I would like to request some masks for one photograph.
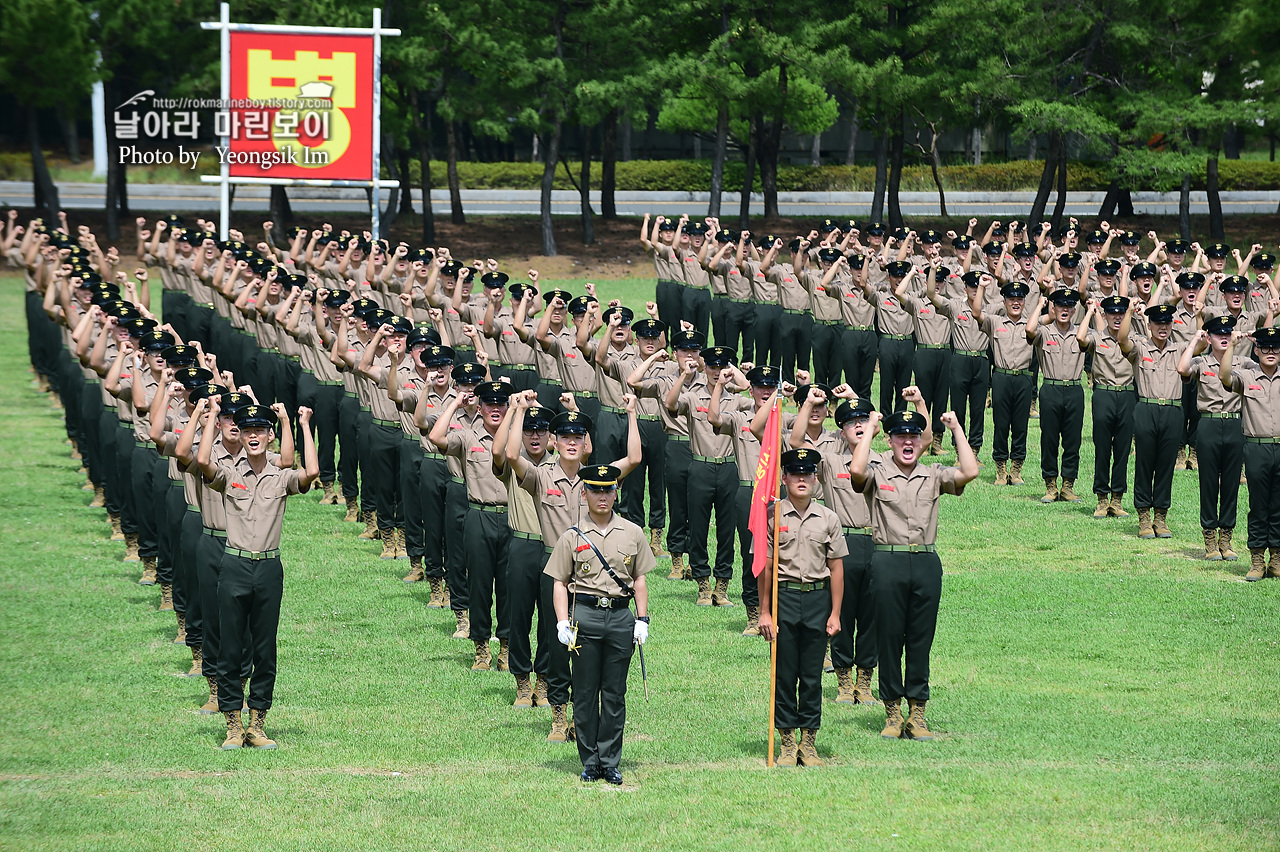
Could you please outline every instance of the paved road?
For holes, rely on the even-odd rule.
[[[211,185],[185,185],[131,184],[128,191],[131,210],[153,212],[203,212],[213,216],[218,204],[218,187]],[[871,198],[870,192],[830,193],[779,193],[779,209],[783,216],[861,218],[868,214]],[[708,197],[706,192],[617,192],[616,203],[620,216],[641,216],[647,213],[677,216],[683,213],[706,216]],[[1034,192],[989,193],[955,192],[946,195],[950,217],[978,216],[1004,218],[1027,215],[1034,199]],[[363,189],[294,187],[288,190],[294,212],[313,214],[365,212],[368,208],[367,193]],[[465,212],[475,215],[535,215],[541,207],[537,190],[463,190],[462,196]],[[1227,192],[1222,194],[1224,214],[1280,213],[1280,191],[1261,192]],[[100,183],[59,183],[60,200],[65,209],[102,209],[106,186]],[[1134,206],[1138,214],[1177,215],[1177,193],[1135,193]],[[266,187],[239,186],[234,197],[233,211],[267,212],[270,192]],[[30,208],[34,201],[30,182],[0,181],[0,205]],[[936,193],[904,193],[900,195],[904,215],[939,216]],[[1066,215],[1094,217],[1102,201],[1102,192],[1068,192]],[[552,203],[553,215],[579,215],[579,201],[576,191],[555,191]],[[448,190],[432,190],[432,205],[437,216],[449,214]],[[740,202],[738,193],[725,193],[721,211],[735,215]],[[1192,193],[1192,214],[1208,214],[1204,192]],[[753,194],[751,209],[756,216],[763,212],[763,198]],[[412,194],[416,209],[421,209],[421,192],[415,189]],[[593,206],[599,211],[599,193],[592,193]],[[390,190],[381,191],[384,205]],[[1057,199],[1051,196],[1050,210]]]

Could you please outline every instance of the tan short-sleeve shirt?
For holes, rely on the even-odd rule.
[[[1201,355],[1193,358],[1191,364],[1191,378],[1197,382],[1197,409],[1202,413],[1239,413],[1241,409],[1241,397],[1224,386],[1219,376],[1221,369],[1220,363],[1216,357]],[[1232,373],[1245,368],[1257,369],[1257,364],[1247,357],[1235,356],[1231,364]]]
[[[1047,379],[1072,382],[1080,379],[1084,363],[1084,351],[1080,348],[1076,335],[1077,327],[1071,324],[1065,332],[1059,330],[1056,323],[1043,323],[1037,327],[1035,344],[1042,376]]]
[[[1242,396],[1242,429],[1244,436],[1257,438],[1280,437],[1280,369],[1270,378],[1256,364],[1237,369],[1233,366],[1231,379],[1233,392]]]
[[[222,493],[226,515],[227,547],[242,550],[260,552],[279,549],[287,497],[301,493],[301,473],[295,469],[281,469],[269,459],[261,473],[254,473],[246,454],[220,463],[217,473],[209,487]]]
[[[849,554],[840,521],[834,511],[812,500],[802,513],[789,499],[783,498],[779,509],[777,526],[775,527],[773,506],[768,511],[768,532],[765,545],[770,554],[776,537],[779,551],[778,576],[779,581],[809,583],[823,580],[831,577],[827,559],[843,558]]]
[[[1135,379],[1139,398],[1168,399],[1181,399],[1182,381],[1176,367],[1182,351],[1170,338],[1162,350],[1148,338],[1131,338],[1132,348],[1127,358],[1135,367]]]
[[[938,499],[942,493],[960,495],[964,487],[957,484],[959,468],[918,464],[908,473],[902,471],[895,462],[891,450],[871,457],[862,490],[868,505],[875,543],[893,545],[932,544],[936,542],[938,522]]]
[[[460,428],[449,430],[445,455],[461,460],[468,498],[472,502],[494,505],[507,505],[507,489],[494,473],[492,462],[493,436],[485,429],[482,421],[478,421],[472,426],[459,424]]]
[[[1093,351],[1094,356],[1092,373],[1095,383],[1110,386],[1125,386],[1132,385],[1134,381],[1133,364],[1124,356],[1117,339],[1111,336],[1109,332],[1100,332],[1096,329],[1089,329],[1085,349]]]
[[[600,551],[615,574],[628,585],[634,587],[634,581],[653,570],[657,564],[642,529],[615,512],[605,529],[601,530],[587,517],[579,527],[583,534],[567,530],[556,540],[544,573],[568,585],[571,593],[623,598],[624,591],[604,567],[591,545]]]
[[[995,368],[1006,370],[1025,370],[1030,369],[1035,348],[1027,338],[1025,333],[1027,322],[1025,317],[1015,321],[1002,314],[984,313],[982,327],[985,334],[990,338]]]
[[[549,455],[546,463],[531,468],[519,483],[520,487],[535,503],[539,528],[546,546],[551,547],[570,526],[578,523],[586,515],[586,505],[583,499],[583,486],[580,478],[576,473],[571,476],[564,470],[558,457]]]

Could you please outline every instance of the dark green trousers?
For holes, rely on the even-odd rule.
[[[369,473],[374,492],[378,529],[384,532],[403,525],[399,474],[400,448],[403,433],[401,428],[371,423],[369,436],[370,458]]]
[[[595,434],[593,438],[593,454],[598,463],[611,464],[617,460],[626,456],[627,448],[627,416],[601,408],[595,421]]]
[[[783,588],[778,590],[778,609],[775,620],[777,631],[777,673],[774,696],[775,706],[775,727],[779,729],[818,729],[821,724],[823,666],[828,640],[825,629],[831,610],[831,597],[829,588],[805,592]]]
[[[1107,390],[1095,383],[1091,401],[1095,463],[1093,494],[1124,494],[1127,490],[1127,468],[1133,444],[1134,412],[1137,402],[1136,390],[1129,385],[1120,390]]]
[[[733,461],[710,463],[693,459],[689,470],[688,481],[689,552],[692,575],[697,580],[713,575],[718,580],[731,578],[734,563],[735,501],[738,484],[736,465]],[[716,548],[714,572],[710,563],[708,544],[713,509],[716,528]]]
[[[137,527],[139,555],[145,559],[158,557],[158,513],[160,508],[154,505],[153,479],[159,457],[154,445],[138,446],[135,438],[133,446],[130,473],[132,486],[135,520]],[[163,577],[158,582],[171,582],[171,577]]]
[[[361,486],[359,490],[359,507],[362,512],[374,511],[377,507],[375,482],[373,468],[373,454],[371,444],[371,433],[374,427],[372,413],[361,406],[356,421],[356,445]]]
[[[997,462],[1010,460],[1025,461],[1026,455],[1030,406],[1032,397],[1033,378],[1029,375],[1015,375],[993,372],[991,376],[993,429],[993,444],[992,459]]]
[[[1135,440],[1134,461],[1134,506],[1138,509],[1152,508],[1167,509],[1171,506],[1171,495],[1174,466],[1178,450],[1182,446],[1184,421],[1181,407],[1161,405],[1139,401],[1134,412],[1134,436]]]
[[[507,593],[508,601],[509,669],[513,675],[527,675],[534,671],[531,638],[531,631],[537,635],[539,656],[545,654],[548,620],[551,628],[550,637],[556,643],[554,627],[555,622],[554,611],[546,612],[541,605],[541,579],[549,554],[546,550],[540,534],[528,534],[512,531],[508,559]],[[535,610],[537,614],[536,627],[534,623]]]
[[[424,546],[423,570],[426,576],[432,578],[442,578],[446,576],[446,543],[450,536],[451,529],[446,523],[446,499],[451,478],[446,460],[443,456],[434,453],[424,454],[419,467],[420,473],[418,487]],[[453,537],[459,537],[455,530]]]
[[[742,569],[742,599],[744,606],[759,607],[759,593],[757,579],[752,570],[754,555],[753,536],[748,526],[753,488],[753,484],[740,482],[735,498],[735,510]]]
[[[682,312],[681,294],[678,283],[669,279],[657,279],[655,294],[655,302],[657,306],[660,320],[670,328],[678,328]]]
[[[138,504],[133,469],[133,459],[137,448],[132,425],[116,421],[115,440],[117,472],[121,495],[121,515],[122,529],[126,535],[139,535]]]
[[[445,509],[445,577],[449,588],[451,609],[456,612],[467,610],[469,605],[468,559],[466,553],[466,520],[469,513],[466,486],[461,478],[455,479],[451,475],[446,486]]]
[[[338,404],[338,432],[339,462],[337,467],[342,486],[342,496],[349,499],[358,496],[359,460],[358,422],[362,414],[356,394],[344,393]]]
[[[252,668],[248,706],[255,710],[267,710],[271,708],[277,667],[277,636],[283,588],[283,570],[280,558],[252,560],[224,553],[221,561],[218,590],[221,651],[217,669],[219,710],[223,712],[239,712],[244,701],[240,666],[233,662],[241,660],[246,649],[242,646],[247,630]]]
[[[1245,468],[1249,486],[1248,533],[1248,548],[1280,547],[1280,444],[1261,444],[1245,442],[1244,449]]]
[[[722,295],[712,294],[710,309],[710,320],[715,346],[730,346],[735,352],[739,351],[737,346],[728,342],[727,316],[730,303],[727,297]]]
[[[1182,408],[1184,423],[1183,445],[1193,448],[1197,446],[1198,429],[1201,421],[1201,416],[1197,404],[1197,387],[1195,381],[1183,381]]]
[[[986,354],[974,355],[957,352],[952,354],[950,366],[950,403],[972,449],[977,453],[984,443],[985,414],[987,394],[991,384],[990,361]],[[1083,413],[1083,396],[1081,396],[1081,426]],[[1076,453],[1078,457],[1078,437]]]
[[[220,535],[213,535],[209,529],[202,527],[196,547],[196,568],[203,625],[202,648],[205,670],[217,676],[222,656],[219,587],[222,560],[225,550],[225,532],[219,531]],[[240,659],[234,667],[240,678],[248,678],[252,671],[251,647],[246,624],[240,643]]]
[[[186,616],[189,597],[189,579],[182,558],[182,537],[184,517],[186,513],[186,503],[182,483],[168,479],[166,469],[163,481],[166,486],[164,494],[164,526],[159,530],[160,556],[157,563],[167,562],[171,578],[174,610],[178,614]],[[167,458],[164,462],[167,468]]]
[[[181,513],[180,556],[177,575],[181,580],[175,582],[175,609],[177,609],[177,591],[180,585],[183,589],[187,637],[186,645],[193,649],[203,647],[204,618],[203,603],[200,592],[198,570],[198,549],[203,530],[201,515],[197,508],[186,506],[184,499]]]
[[[831,639],[831,657],[836,668],[852,668],[875,669],[877,661],[877,639],[875,629],[875,605],[872,593],[871,576],[871,559],[873,551],[873,540],[870,534],[845,533],[845,540],[850,554],[843,558],[844,574],[844,586],[841,611],[841,632]]]
[[[809,370],[814,330],[814,323],[811,314],[783,310],[779,318],[780,364],[784,377],[789,381],[795,381],[795,369]]]
[[[688,552],[690,528],[688,510],[688,496],[689,476],[692,459],[689,441],[685,438],[669,437],[665,450],[666,468],[665,475],[670,524],[667,537],[667,548],[672,555],[680,555]]]
[[[842,368],[842,353],[840,344],[841,328],[839,323],[833,324],[812,320],[812,349],[813,381],[834,386],[840,383]]]
[[[879,671],[879,696],[882,701],[894,702],[903,698],[929,700],[930,653],[936,630],[942,583],[942,569],[937,553],[911,553],[874,551],[871,560],[871,581],[874,599]]]
[[[321,483],[332,483],[336,477],[336,452],[339,427],[339,411],[343,395],[341,385],[320,385],[313,373],[302,371],[299,378],[298,405],[311,407],[313,411],[311,422],[315,435],[320,474],[319,478]],[[299,430],[298,443],[301,447],[301,434]]]
[[[403,524],[405,531],[406,551],[410,557],[423,557],[426,551],[424,519],[421,502],[421,468],[424,457],[420,442],[401,433],[399,449],[399,463],[398,468]]]
[[[704,339],[709,340],[712,299],[709,287],[694,287],[684,286],[682,294],[682,319],[691,323],[696,331],[703,335]]]
[[[1041,433],[1041,459],[1042,475],[1045,479],[1056,478],[1060,474],[1064,480],[1074,481],[1078,475],[1084,411],[1084,398],[1083,387],[1078,383],[1068,386],[1045,383],[1040,390],[1039,405]],[[1059,467],[1059,448],[1061,444],[1061,467]]]
[[[625,699],[630,662],[635,648],[633,638],[635,619],[630,609],[604,610],[589,606],[574,604],[573,614],[578,626],[577,641],[579,648],[571,658],[574,719],[578,751],[583,767],[616,768],[620,762],[626,713]]]
[[[906,402],[902,398],[901,393],[910,383],[915,352],[915,342],[911,339],[900,340],[882,336],[879,341],[879,350],[880,382],[879,397],[880,411],[885,415],[906,408]]]
[[[870,398],[877,355],[877,337],[873,329],[855,329],[845,327],[841,335],[842,364],[845,380],[860,398]]]
[[[1224,418],[1210,417],[1202,414],[1197,431],[1196,444],[1200,499],[1200,524],[1202,529],[1232,529],[1236,526],[1238,498],[1244,446],[1240,417]]]
[[[930,413],[932,428],[935,435],[943,435],[940,417],[947,409],[950,394],[952,353],[949,348],[928,348],[917,346],[913,361],[913,374],[914,382],[920,389],[927,407]]]
[[[496,635],[501,639],[509,639],[509,605],[507,591],[509,548],[511,537],[506,514],[470,508],[467,513],[464,530],[464,538],[469,588],[470,634],[471,641],[488,641],[494,634],[495,622],[497,626]],[[496,622],[491,608],[496,606]]]
[[[742,351],[742,361],[753,361],[754,336],[751,332],[751,325],[753,321],[754,307],[750,302],[738,302],[726,299],[724,308],[725,316],[724,323],[725,341],[722,345],[730,346],[735,352]]]
[[[640,419],[638,425],[641,439],[642,461],[622,482],[620,513],[628,520],[642,527],[661,530],[665,529],[667,516],[666,495],[666,473],[665,462],[668,437],[659,420]],[[649,497],[648,520],[646,525],[645,504],[646,483]]]
[[[548,686],[548,702],[553,705],[563,705],[571,702],[571,681],[570,656],[568,648],[559,642],[556,634],[554,600],[554,580],[548,575],[542,574],[539,580],[540,588],[540,611],[547,614],[544,620],[540,617],[539,624],[546,623],[546,637],[540,635],[537,653],[534,659],[534,671],[545,675]],[[544,548],[544,566],[551,553],[551,548]]]
[[[782,353],[781,334],[781,318],[783,314],[782,308],[776,304],[756,304],[754,318],[744,334],[750,335],[755,352],[755,364],[777,364]]]

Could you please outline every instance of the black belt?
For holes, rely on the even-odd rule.
[[[826,589],[828,585],[826,580],[814,582],[803,582],[781,581],[778,584],[779,589],[806,592]]]
[[[628,607],[631,598],[623,597],[610,597],[581,594],[575,594],[575,602],[596,608],[605,609],[624,609]]]

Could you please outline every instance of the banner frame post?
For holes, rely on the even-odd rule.
[[[220,99],[224,105],[230,100],[230,2],[221,2],[220,7]],[[230,188],[229,175],[230,167],[228,158],[223,157],[219,168],[220,194],[219,238],[224,241],[228,239],[229,233],[230,205]],[[224,151],[230,149],[230,136],[225,136],[220,138]]]
[[[375,6],[372,11],[373,19],[373,68],[372,91],[372,139],[371,154],[372,158],[371,229],[372,236],[375,241],[381,238],[380,205],[380,133],[381,125],[380,116],[381,94],[381,34],[382,10],[380,6]]]
[[[777,668],[778,643],[780,639],[778,631],[778,589],[779,537],[777,532],[780,521],[781,469],[781,424],[779,423],[777,438],[770,464],[776,467],[778,474],[775,478],[773,527],[774,531],[771,570],[770,610],[774,628],[774,639],[770,646],[769,720],[767,767],[775,766],[774,751],[776,714]],[[776,397],[774,403],[774,413],[781,414]]]

